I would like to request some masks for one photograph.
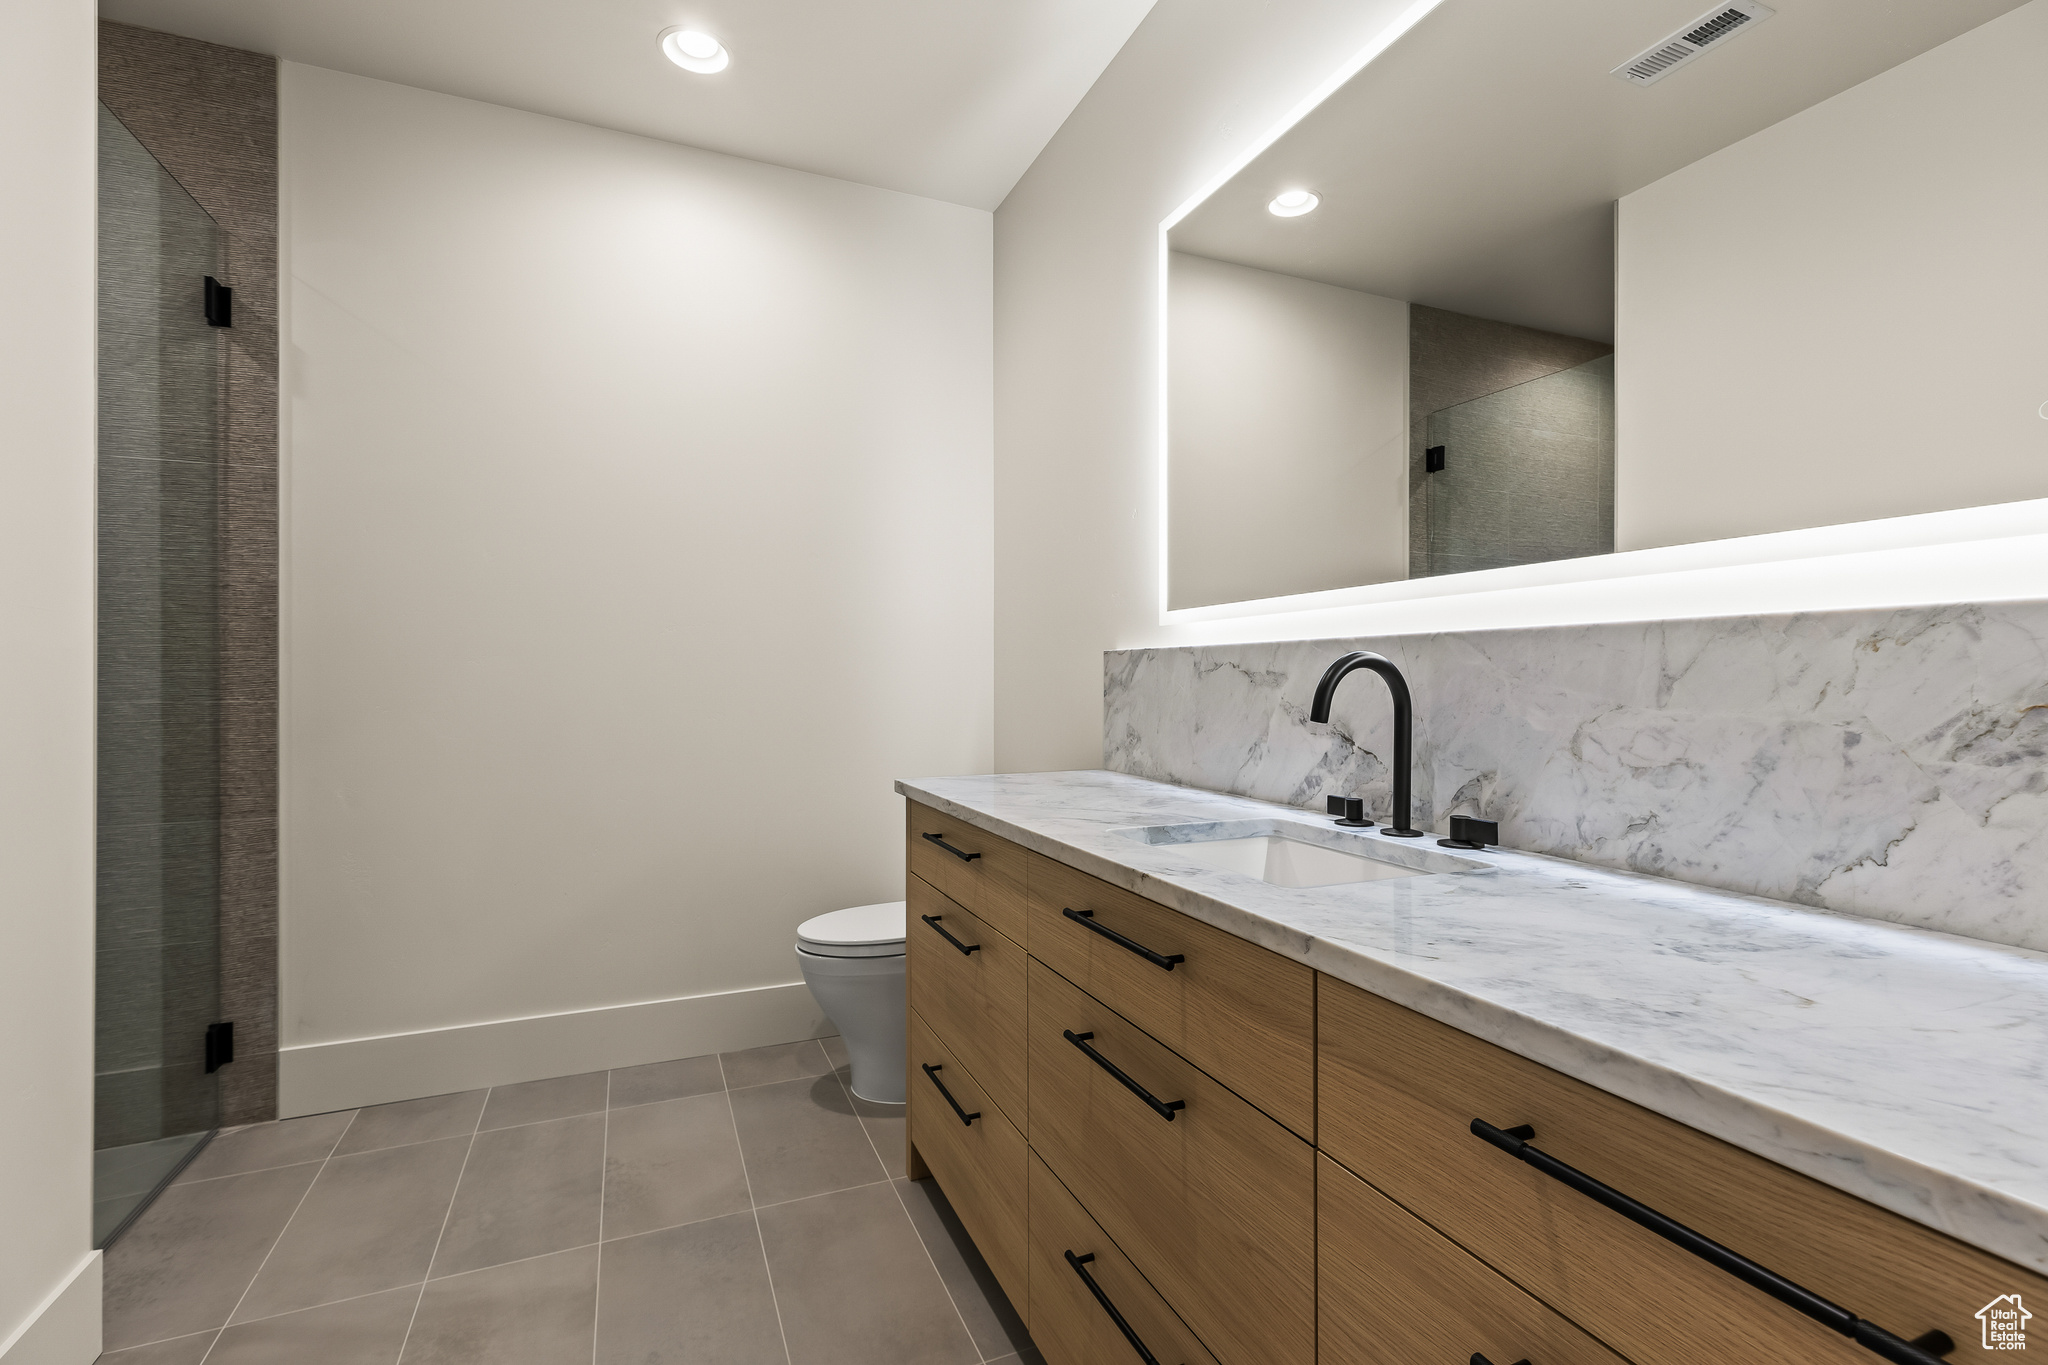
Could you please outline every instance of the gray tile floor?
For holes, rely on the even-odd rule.
[[[933,1183],[903,1180],[903,1109],[853,1099],[837,1038],[448,1095],[244,1128],[219,1135],[107,1253],[105,1331],[107,1365],[569,1365],[1042,1365],[1019,1321]]]

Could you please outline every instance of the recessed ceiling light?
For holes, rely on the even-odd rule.
[[[1319,203],[1319,197],[1306,190],[1296,189],[1284,192],[1273,199],[1268,205],[1269,211],[1276,216],[1291,217],[1303,215],[1315,209]]]
[[[662,50],[677,65],[696,74],[713,74],[725,69],[730,63],[729,53],[717,39],[701,31],[677,27],[666,30],[661,35]]]

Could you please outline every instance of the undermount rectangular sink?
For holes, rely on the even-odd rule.
[[[1270,884],[1292,888],[1311,888],[1443,874],[1493,871],[1492,864],[1417,846],[1292,821],[1252,820],[1144,827],[1117,831],[1125,837],[1156,846],[1171,847],[1176,855],[1200,866],[1260,879]]]

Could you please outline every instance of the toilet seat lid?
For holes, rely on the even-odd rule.
[[[843,909],[815,917],[802,923],[797,930],[798,947],[826,955],[851,955],[848,950],[868,950],[856,955],[876,955],[901,952],[906,938],[907,902],[899,901]]]

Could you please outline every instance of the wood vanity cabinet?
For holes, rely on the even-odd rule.
[[[1038,854],[1028,854],[1026,899],[1031,954],[1302,1137],[1314,1138],[1314,973],[1310,968]]]
[[[1030,1157],[1030,1326],[1035,1343],[1047,1362],[1087,1363],[1141,1360],[1140,1345],[1163,1365],[1216,1365],[1215,1358],[1044,1163]]]
[[[1624,1365],[1610,1350],[1326,1157],[1318,1156],[1320,1346],[1323,1360],[1334,1362],[1466,1362],[1477,1353],[1500,1365],[1526,1360],[1547,1365]]]
[[[953,818],[912,803],[909,823],[910,1171],[935,1175],[1051,1365],[1127,1365],[1150,1355],[1162,1365],[1363,1365],[1378,1361],[1562,1365],[1871,1365],[1880,1358],[1472,1134],[1472,1122],[1534,1128],[1533,1146],[1908,1340],[1937,1328],[1955,1343],[1946,1361],[1989,1360],[1974,1314],[2003,1294],[2048,1304],[2048,1279]]]
[[[908,1106],[908,1140],[938,1181],[1013,1305],[1027,1302],[1028,1150],[1023,1132],[1006,1117],[961,1061],[914,1011],[909,1019],[911,1071],[907,1081],[919,1098]]]
[[[1528,1124],[1539,1149],[1905,1339],[1939,1328],[1956,1343],[1948,1361],[1988,1358],[1975,1312],[2003,1293],[2048,1301],[2048,1281],[1895,1214],[1342,982],[1324,978],[1320,985],[1319,1124],[1322,1151],[1639,1365],[1738,1359],[1758,1365],[1872,1365],[1879,1357],[1472,1135],[1474,1118],[1503,1129]]]
[[[1033,1149],[1225,1365],[1311,1365],[1314,1359],[1314,1156],[1312,1147],[1098,1000],[1035,959],[1029,965],[1029,1053],[1033,1084],[1028,1132]]]
[[[907,885],[906,959],[908,1004],[953,1049],[1010,1118],[1021,1127],[1026,1119],[1025,999],[1026,981],[1024,949],[978,916],[972,915],[913,875]]]
[[[1028,851],[955,818],[910,802],[907,861],[909,872],[966,910],[978,916],[1018,945],[1025,942],[1025,869]]]

